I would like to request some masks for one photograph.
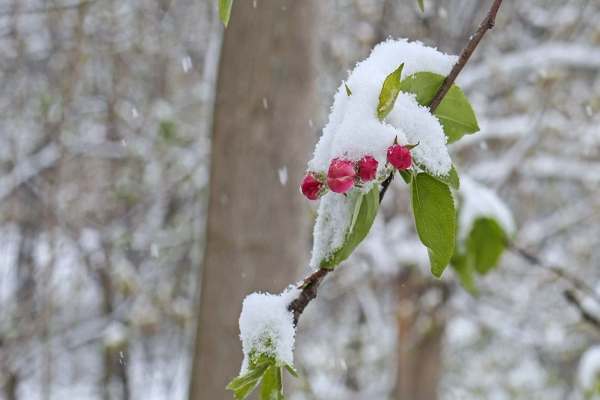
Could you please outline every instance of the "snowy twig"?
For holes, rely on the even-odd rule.
[[[494,0],[484,20],[483,20],[475,34],[470,37],[469,41],[461,53],[457,62],[438,90],[429,107],[431,112],[435,111],[462,70],[487,31],[493,28],[496,16],[502,2],[502,0]],[[288,307],[289,311],[293,313],[295,326],[297,324],[300,316],[306,307],[317,295],[318,289],[322,281],[332,270],[328,269],[320,268],[304,279],[299,286],[301,290],[300,294]],[[380,197],[380,204],[393,178],[393,173],[384,180],[381,186]]]
[[[592,314],[585,308],[583,304],[579,299],[574,291],[568,289],[563,292],[563,294],[567,302],[574,306],[579,312],[583,320],[584,320],[592,325],[597,329],[600,330],[600,319]]]
[[[462,51],[457,62],[438,90],[430,104],[429,108],[432,113],[437,109],[444,97],[452,86],[460,73],[468,61],[487,31],[494,27],[496,16],[503,0],[494,0],[486,16],[480,25],[475,34],[471,36],[467,44]],[[380,196],[380,203],[383,199],[384,195],[393,179],[393,171],[383,183]]]
[[[458,61],[453,68],[450,73],[446,78],[431,102],[430,107],[432,112],[437,108],[470,58],[476,48],[488,30],[492,29],[494,26],[497,13],[503,0],[494,0],[494,1],[485,18],[480,25],[475,34],[471,36],[469,41],[461,53]]]
[[[549,265],[542,260],[536,255],[524,249],[519,247],[513,243],[509,242],[507,246],[514,253],[520,256],[530,264],[534,266],[540,267],[550,272],[557,277],[567,282],[574,288],[583,293],[585,293],[591,297],[600,305],[600,296],[594,289],[581,279],[569,273],[559,266]]]

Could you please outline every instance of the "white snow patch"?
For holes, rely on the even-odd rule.
[[[479,218],[483,217],[495,219],[505,231],[509,235],[515,232],[515,224],[511,213],[509,209],[501,199],[491,190],[483,186],[466,176],[462,175],[460,185],[460,194],[462,201],[459,217],[459,239],[464,241],[470,232],[475,221]]]
[[[547,375],[544,369],[536,359],[532,357],[525,356],[513,370],[508,373],[508,383],[515,388],[519,388],[523,390],[531,390],[543,386],[547,379]]]
[[[462,317],[458,317],[451,320],[447,328],[446,337],[450,345],[457,347],[463,347],[473,345],[479,338],[481,334],[479,326],[471,320]]]
[[[313,238],[313,246],[310,263],[310,268],[318,268],[321,261],[325,259],[333,251],[341,247],[344,241],[354,208],[353,200],[354,200],[356,191],[353,191],[349,196],[343,196],[330,191],[321,198],[318,210],[318,216],[314,225]]]
[[[284,364],[293,365],[293,352],[295,340],[295,328],[293,322],[293,315],[288,309],[289,304],[299,295],[299,289],[291,287],[278,295],[266,293],[252,293],[244,299],[239,322],[242,345],[244,357],[241,369],[241,374],[246,373],[250,362],[250,354],[254,352],[272,357]]]
[[[286,186],[286,185],[288,181],[288,171],[287,166],[284,166],[278,169],[278,176],[280,183],[282,186]]]
[[[394,107],[387,118],[390,123],[403,131],[409,144],[419,144],[411,152],[415,161],[419,164],[425,166],[429,172],[435,175],[442,176],[447,174],[453,165],[446,146],[446,137],[438,119],[429,112],[428,108],[422,106],[416,101],[415,95],[406,93],[400,93],[397,99]]]
[[[104,343],[106,347],[118,347],[126,343],[127,339],[127,328],[121,322],[117,321],[113,321],[106,327],[103,333],[103,337]]]
[[[400,65],[404,63],[403,78],[420,71],[426,71],[447,75],[456,61],[456,56],[450,56],[417,42],[409,42],[405,39],[395,40],[390,39],[376,46],[368,58],[358,64],[350,73],[346,82],[341,84],[335,96],[328,122],[316,147],[313,158],[309,163],[309,169],[315,171],[326,171],[332,158],[343,157],[356,160],[369,153],[379,161],[381,167],[385,165],[387,147],[391,145],[397,136],[399,144],[413,144],[417,142],[422,143],[422,149],[414,154],[417,160],[429,168],[432,173],[443,175],[449,171],[451,164],[445,144],[446,139],[439,121],[424,107],[420,106],[410,94],[400,94],[386,123],[379,121],[376,112],[380,91],[385,78]],[[346,83],[351,90],[351,97],[346,94]]]
[[[600,345],[590,347],[588,350],[587,349],[581,358],[579,363],[578,374],[578,381],[582,389],[587,390],[592,390],[600,377]]]
[[[399,144],[419,144],[413,151],[414,160],[434,175],[446,175],[452,166],[446,145],[446,137],[438,120],[426,108],[419,105],[413,95],[402,93],[398,96],[393,109],[385,121],[379,121],[376,114],[380,91],[385,78],[403,63],[402,78],[418,72],[427,71],[447,76],[458,57],[444,54],[419,42],[410,42],[405,39],[394,40],[390,39],[377,45],[366,60],[358,63],[345,82],[340,85],[335,95],[328,121],[308,166],[309,171],[326,172],[332,159],[337,157],[358,160],[366,155],[372,155],[379,163],[379,173],[385,168],[387,148],[397,140]],[[343,242],[350,219],[352,203],[346,197],[330,193],[321,199],[314,231],[314,243],[310,265],[314,268],[327,256],[337,249]],[[351,89],[351,95],[346,94],[346,85]]]

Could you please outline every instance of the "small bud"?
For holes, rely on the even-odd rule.
[[[412,156],[410,151],[407,147],[397,144],[393,144],[388,148],[387,153],[387,159],[390,164],[399,170],[406,170],[410,168],[412,163]]]
[[[366,155],[358,163],[358,175],[362,181],[367,182],[375,179],[378,165],[378,161],[370,155]]]
[[[310,200],[317,200],[321,194],[324,186],[322,182],[317,179],[314,174],[309,172],[304,178],[301,184],[301,191],[305,197],[306,197]]]
[[[354,179],[356,175],[353,163],[349,160],[344,160],[336,158],[331,161],[327,176],[327,182],[329,187],[333,192],[340,193],[344,193],[350,190],[354,184]]]

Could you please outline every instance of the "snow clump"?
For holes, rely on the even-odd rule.
[[[240,335],[244,356],[241,370],[241,374],[248,372],[252,357],[262,355],[273,358],[282,365],[293,365],[293,352],[295,340],[295,329],[293,319],[293,315],[288,309],[289,304],[299,295],[299,289],[291,287],[278,295],[266,293],[252,293],[243,300],[242,310],[239,321]]]

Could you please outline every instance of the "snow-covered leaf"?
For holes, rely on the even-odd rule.
[[[412,181],[411,187],[412,191],[412,205],[417,232],[421,241],[428,249],[431,266],[431,271],[434,276],[440,277],[453,255],[456,229],[456,215],[453,197],[447,185],[437,180],[425,173],[419,173]]]
[[[343,245],[331,255],[321,262],[320,267],[325,268],[333,268],[349,257],[354,250],[367,235],[373,223],[379,207],[379,188],[375,184],[372,189],[367,193],[361,193],[357,198],[354,207],[351,224],[349,226]]]
[[[470,103],[464,93],[459,87],[453,84],[439,105],[434,112],[443,127],[449,143],[459,140],[463,135],[477,132],[479,128],[475,114]],[[400,84],[400,91],[414,93],[418,102],[424,106],[429,106],[434,97],[445,78],[444,76],[430,72],[418,72],[403,79]]]
[[[396,99],[400,91],[401,76],[404,65],[402,63],[399,67],[386,77],[382,86],[379,97],[379,102],[377,108],[377,116],[381,121],[386,117],[393,108]]]
[[[251,368],[255,365],[261,363],[266,359],[273,359],[280,366],[293,363],[293,351],[295,340],[295,329],[293,321],[293,316],[288,307],[292,300],[298,296],[298,289],[292,286],[278,295],[267,293],[252,293],[245,298],[242,305],[242,311],[239,318],[240,334],[244,356],[242,367],[242,373],[246,372],[246,368]]]
[[[448,175],[442,176],[432,176],[436,179],[446,184],[457,191],[460,187],[460,179],[456,169],[454,165],[452,165],[452,167],[449,172]]]
[[[453,164],[451,168],[447,175],[435,175],[429,171],[427,168],[422,165],[418,166],[427,172],[427,173],[435,179],[447,185],[456,190],[460,189],[460,179],[456,169]]]

